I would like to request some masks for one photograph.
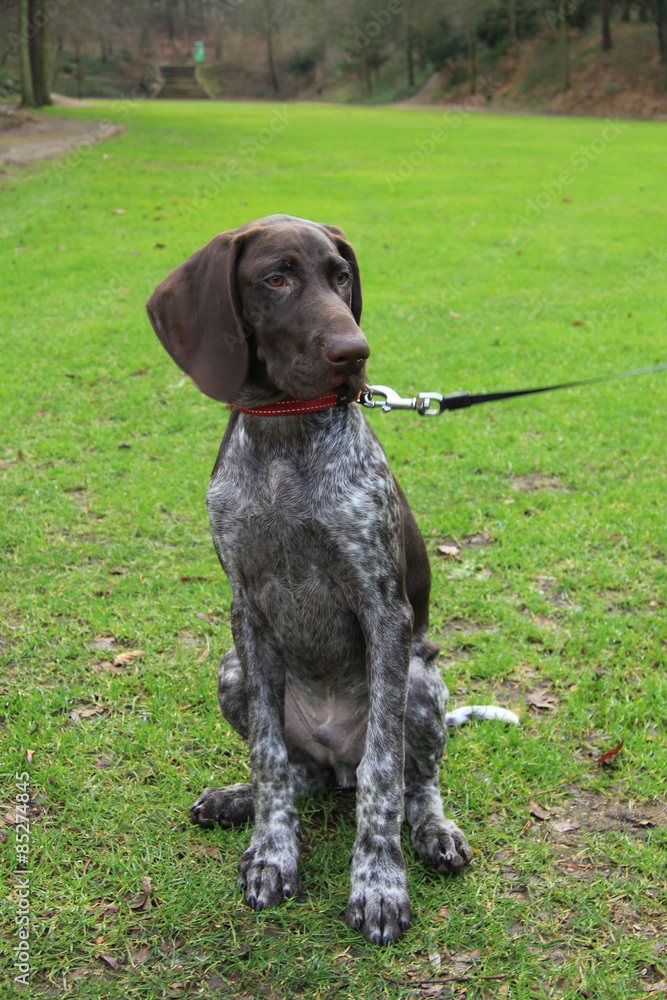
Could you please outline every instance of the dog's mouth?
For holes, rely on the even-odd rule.
[[[349,401],[357,399],[360,394],[368,385],[365,370],[359,373],[360,374],[347,376],[347,378],[333,387],[333,389],[340,397],[345,398]]]
[[[311,401],[319,398],[329,392],[334,392],[350,401],[355,400],[367,384],[365,365],[357,372],[344,374],[340,373],[322,373],[323,377],[313,377],[314,373],[293,372],[291,378],[283,380],[281,387],[287,395],[302,401]]]

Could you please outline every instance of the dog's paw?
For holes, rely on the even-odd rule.
[[[448,820],[434,824],[430,824],[413,831],[412,838],[413,847],[426,866],[433,868],[441,875],[448,875],[461,869],[469,863],[472,857],[472,852],[465,836],[456,825]]]
[[[189,811],[190,820],[195,824],[208,828],[213,828],[217,822],[224,828],[244,823],[248,819],[254,817],[254,809],[250,784],[236,784],[230,786],[219,788],[210,787],[205,789]]]
[[[409,925],[411,914],[409,896],[406,887],[379,886],[368,886],[363,890],[352,889],[347,910],[347,922],[351,927],[360,930],[365,940],[372,944],[382,946],[398,941]]]
[[[249,847],[240,860],[237,887],[244,891],[244,900],[251,908],[258,911],[281,904],[284,900],[302,892],[297,870],[298,850],[278,852],[259,843]]]
[[[411,913],[405,862],[398,841],[386,840],[378,850],[365,851],[358,843],[353,852],[351,874],[351,889],[347,912],[347,923],[361,932],[367,942],[381,946],[397,941],[409,925]]]

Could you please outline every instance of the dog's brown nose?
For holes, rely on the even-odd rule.
[[[336,372],[345,375],[359,374],[370,353],[367,341],[361,334],[350,334],[336,337],[326,345],[325,350],[326,359]]]

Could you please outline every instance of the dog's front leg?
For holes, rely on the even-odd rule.
[[[294,791],[284,734],[285,669],[265,630],[265,624],[255,616],[245,601],[235,597],[232,609],[232,627],[237,650],[241,661],[248,699],[248,741],[250,753],[255,825],[250,845],[239,862],[238,887],[244,890],[245,902],[257,911],[276,905],[301,890],[297,870],[299,854],[299,830],[298,817],[294,802]]]
[[[404,727],[409,667],[412,615],[405,603],[397,601],[393,608],[385,608],[382,618],[363,624],[367,646],[367,666],[369,690],[369,716],[364,754],[357,771],[357,832],[351,864],[351,890],[347,914],[348,924],[361,930],[366,941],[382,945],[398,940],[410,922],[410,907],[405,863],[400,844],[400,830],[403,812],[404,768]]]

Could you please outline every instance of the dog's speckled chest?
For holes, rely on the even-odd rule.
[[[332,669],[356,672],[364,663],[365,647],[357,615],[360,594],[382,594],[388,580],[395,580],[401,564],[401,518],[399,500],[382,448],[357,406],[352,405],[304,417],[251,417],[235,414],[235,424],[224,443],[208,490],[207,503],[215,545],[235,595],[244,592],[258,617],[267,622],[268,639],[279,648],[291,670],[311,678],[315,662],[317,675]]]

